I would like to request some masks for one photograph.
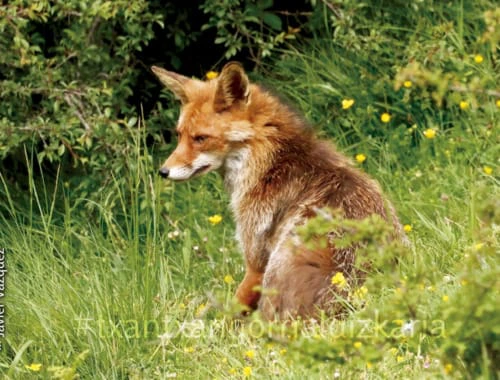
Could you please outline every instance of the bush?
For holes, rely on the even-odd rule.
[[[67,159],[66,169],[83,166],[85,170],[107,179],[123,165],[123,155],[128,153],[129,142],[137,123],[137,110],[126,101],[132,94],[134,84],[137,77],[138,55],[143,47],[154,37],[153,26],[162,23],[162,17],[149,11],[148,1],[110,1],[88,2],[76,1],[36,2],[12,1],[0,7],[0,30],[2,34],[0,49],[0,66],[2,74],[0,96],[0,160],[9,157],[10,161],[25,163],[23,147],[34,151],[39,161],[57,162]],[[6,171],[9,176],[16,177],[16,171]]]

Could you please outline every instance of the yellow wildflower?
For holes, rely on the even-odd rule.
[[[366,155],[365,155],[361,153],[360,153],[356,155],[355,158],[358,163],[363,163],[366,159]]]
[[[460,100],[459,106],[461,110],[465,110],[469,108],[469,103],[466,101],[462,100],[461,102]]]
[[[487,175],[491,175],[493,171],[493,168],[489,166],[484,166],[483,168],[483,172]]]
[[[216,215],[210,216],[208,219],[208,220],[212,225],[216,225],[220,223],[222,220],[222,216],[217,214]]]
[[[392,117],[389,113],[385,112],[381,115],[381,118],[380,118],[383,123],[389,123]]]
[[[474,57],[474,61],[478,64],[482,63],[484,59],[482,55],[480,54],[476,54]]]
[[[398,349],[394,347],[393,346],[390,350],[391,354],[394,356],[396,356],[398,352]]]
[[[234,280],[232,276],[228,274],[224,278],[224,282],[229,285],[234,283]]]
[[[446,374],[450,374],[453,370],[453,365],[449,363],[444,366],[444,370]]]
[[[403,227],[404,231],[408,233],[412,231],[412,226],[408,224],[405,224]]]
[[[443,302],[448,302],[449,300],[449,296],[447,295],[443,295],[442,298]]]
[[[206,77],[209,81],[210,80],[214,79],[218,77],[218,73],[214,71],[209,71],[206,73]]]
[[[29,365],[25,365],[25,368],[31,371],[35,372],[39,372],[41,370],[42,366],[42,364],[38,363],[33,363]]]
[[[332,285],[336,285],[339,289],[343,289],[347,286],[347,282],[342,272],[337,272],[331,279],[331,283]]]
[[[499,109],[500,107],[500,99],[496,100],[496,105]]]
[[[197,307],[195,315],[197,316],[195,317],[198,317],[202,315],[205,311],[207,307],[205,303],[200,304],[198,307]]]
[[[373,368],[372,367],[372,363],[371,362],[367,362],[366,364],[366,368],[369,369]]]
[[[285,355],[287,352],[287,350],[288,349],[284,348],[279,351],[281,355]]]
[[[404,322],[403,320],[399,319],[392,321],[397,325],[402,326]]]
[[[243,375],[246,377],[250,377],[252,374],[252,368],[249,366],[247,366],[243,368]]]
[[[396,361],[399,363],[403,361],[404,361],[404,356],[399,355],[398,357],[397,355]]]
[[[352,107],[352,105],[356,102],[352,99],[343,99],[342,102],[342,109],[346,110]]]
[[[412,82],[409,80],[407,80],[403,82],[403,86],[406,88],[411,88],[412,86]]]
[[[360,349],[362,346],[362,342],[358,341],[354,342],[353,346],[357,349]]]
[[[255,351],[251,350],[247,350],[245,353],[245,357],[251,360],[252,359],[255,357]]]
[[[185,353],[193,353],[195,351],[194,347],[190,346],[191,347],[185,347],[184,350]]]
[[[474,249],[475,251],[479,251],[484,247],[484,243],[480,242],[481,243],[478,243],[474,245]]]
[[[368,292],[368,288],[365,286],[361,286],[361,287],[355,290],[353,296],[354,294],[354,298],[361,300],[365,298],[365,297]]]
[[[436,134],[436,130],[431,128],[427,128],[423,133],[423,134],[427,139],[431,139],[435,138]]]

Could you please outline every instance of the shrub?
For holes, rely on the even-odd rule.
[[[154,14],[149,10],[147,1],[118,1],[86,2],[76,1],[36,2],[12,1],[0,7],[0,29],[2,36],[0,47],[0,67],[2,71],[0,97],[0,160],[8,157],[12,161],[24,161],[23,146],[32,147],[39,161],[58,162],[63,159],[69,161],[66,169],[83,166],[85,170],[109,179],[112,172],[116,172],[124,162],[119,158],[128,153],[130,137],[137,125],[137,110],[126,101],[131,96],[137,75],[138,55],[141,50],[153,37],[153,25],[162,23],[161,15]],[[15,177],[17,172],[11,171],[9,175]]]

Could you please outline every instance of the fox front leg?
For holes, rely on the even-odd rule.
[[[257,308],[261,293],[260,289],[264,273],[256,271],[247,266],[245,275],[236,292],[236,298],[240,304],[247,307],[251,310],[255,310]]]

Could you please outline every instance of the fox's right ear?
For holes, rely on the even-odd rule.
[[[164,69],[157,66],[152,66],[151,69],[158,78],[162,84],[166,86],[183,104],[187,104],[189,100],[185,88],[186,83],[191,80],[189,78],[174,72],[168,71]]]
[[[242,104],[248,101],[249,93],[249,80],[241,64],[237,62],[228,62],[223,68],[217,80],[217,86],[215,94],[214,105],[215,110],[219,112],[229,108],[234,104]]]

